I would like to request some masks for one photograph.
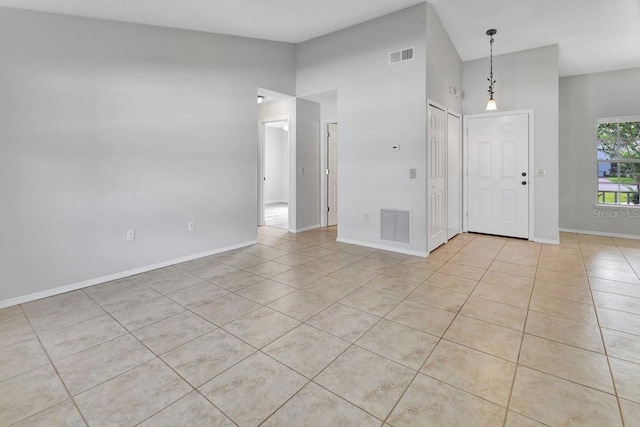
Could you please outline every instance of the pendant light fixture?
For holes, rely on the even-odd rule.
[[[486,107],[486,111],[493,111],[497,110],[497,106],[494,97],[494,85],[496,82],[493,78],[493,46],[494,40],[493,36],[497,33],[497,29],[490,29],[485,32],[490,38],[490,75],[488,79],[489,83],[489,87],[488,91],[490,96]]]

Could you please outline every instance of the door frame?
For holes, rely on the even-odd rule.
[[[525,110],[501,111],[489,113],[483,113],[467,115],[463,117],[463,185],[463,231],[468,233],[468,121],[471,119],[496,117],[527,114],[528,118],[528,183],[528,241],[534,241],[535,207],[535,170],[534,109],[527,109]]]
[[[461,219],[461,226],[460,233],[467,231],[463,226],[464,200],[465,189],[464,184],[464,153],[465,149],[464,144],[463,127],[460,128],[461,148],[461,167],[460,167],[462,183],[461,188],[461,207],[460,211]],[[429,105],[444,111],[446,121],[449,114],[456,116],[460,121],[461,127],[463,122],[463,115],[460,113],[430,99],[427,99],[427,109],[426,113],[427,127],[427,133],[426,144],[429,144],[428,124]],[[427,214],[426,221],[426,225],[427,253],[430,253],[429,246],[429,223],[428,212],[430,212],[428,198],[428,194],[425,193],[426,201],[426,210]],[[444,137],[446,149],[444,151],[444,155],[445,169],[447,169],[448,161],[448,126],[444,127]],[[448,207],[448,181],[446,176],[445,181],[444,194],[445,198],[444,205]],[[428,159],[427,158],[425,180],[427,192],[429,187]],[[444,221],[446,230],[448,219],[448,212],[445,212],[445,216]],[[448,232],[445,230],[445,244],[449,241]]]
[[[288,167],[289,183],[288,212],[288,219],[289,231],[291,231],[292,215],[295,215],[295,210],[292,209],[291,196],[292,187],[292,162],[291,132],[292,128],[290,115],[282,115],[261,119],[259,129],[258,160],[258,226],[264,226],[264,209],[265,157],[265,129],[267,123],[286,121],[289,127],[287,134],[287,139],[289,155],[289,169]]]
[[[327,119],[321,121],[320,156],[320,221],[321,227],[327,227],[328,223],[328,177],[326,173],[328,166],[328,128],[329,124],[334,124],[338,125],[338,119]]]
[[[460,205],[459,214],[459,225],[460,225],[458,234],[463,233],[463,215],[464,209],[463,200],[464,196],[463,187],[464,174],[463,161],[464,157],[463,150],[464,152],[463,141],[463,115],[452,110],[447,109],[447,126],[448,124],[449,115],[451,115],[458,118],[459,123],[460,153],[460,170],[460,182],[459,207]],[[448,125],[445,134],[445,139],[447,143],[447,149],[446,153],[447,167],[448,169],[448,144],[449,140],[448,129]],[[448,181],[448,175],[445,184],[445,189],[447,192],[447,199],[449,194]],[[446,241],[450,240],[448,236],[448,226],[446,235],[447,237]]]

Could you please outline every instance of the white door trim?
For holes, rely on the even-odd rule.
[[[534,241],[535,232],[534,228],[535,220],[534,213],[535,215],[535,174],[534,113],[533,109],[526,110],[504,111],[489,113],[484,113],[469,115],[465,115],[463,119],[464,122],[463,127],[464,131],[463,138],[463,231],[468,233],[468,134],[468,119],[527,114],[528,118],[528,132],[529,136],[528,147],[528,165],[529,169],[528,192],[528,241]]]
[[[328,201],[327,196],[327,181],[326,170],[328,166],[328,159],[327,152],[328,148],[327,139],[328,125],[333,123],[338,124],[337,119],[321,120],[320,159],[320,207],[321,211],[320,213],[321,227],[326,227],[328,223],[327,218]]]
[[[291,135],[292,127],[290,115],[283,115],[265,118],[260,120],[259,133],[258,162],[258,167],[259,171],[258,176],[258,197],[259,209],[258,226],[264,226],[264,183],[265,161],[265,127],[267,123],[287,121],[289,128],[287,134],[289,153],[289,194],[288,205],[289,231],[292,231],[292,224],[295,224],[295,211],[292,207],[296,200],[291,196],[295,194],[295,182],[292,178],[292,156]]]

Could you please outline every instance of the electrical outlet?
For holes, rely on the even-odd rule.
[[[195,220],[194,222],[193,220],[188,222],[188,231],[194,231],[195,229]]]
[[[128,230],[126,234],[126,242],[134,242],[135,240],[135,230]]]
[[[416,179],[417,173],[415,168],[411,168],[410,171],[409,175],[410,179]]]
[[[400,146],[399,144],[397,145],[393,145],[392,147],[392,151],[400,151]]]
[[[364,216],[364,220],[365,222],[369,222],[370,221],[370,217],[368,213],[365,213]]]

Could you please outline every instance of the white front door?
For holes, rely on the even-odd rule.
[[[328,204],[327,221],[327,225],[330,226],[336,225],[338,221],[338,163],[338,128],[337,123],[331,123],[327,125],[327,184],[327,200]]]
[[[447,146],[448,146],[447,159],[447,239],[450,239],[461,232],[461,165],[462,161],[461,138],[461,122],[459,117],[449,113],[447,116]]]
[[[468,231],[498,235],[526,238],[529,237],[528,229],[529,197],[529,170],[528,166],[529,136],[529,123],[527,113],[479,118],[468,118],[467,127],[468,203]]]
[[[428,142],[427,146],[428,168],[427,198],[428,202],[428,249],[430,252],[446,242],[445,214],[445,112],[439,108],[429,105],[428,114]]]

